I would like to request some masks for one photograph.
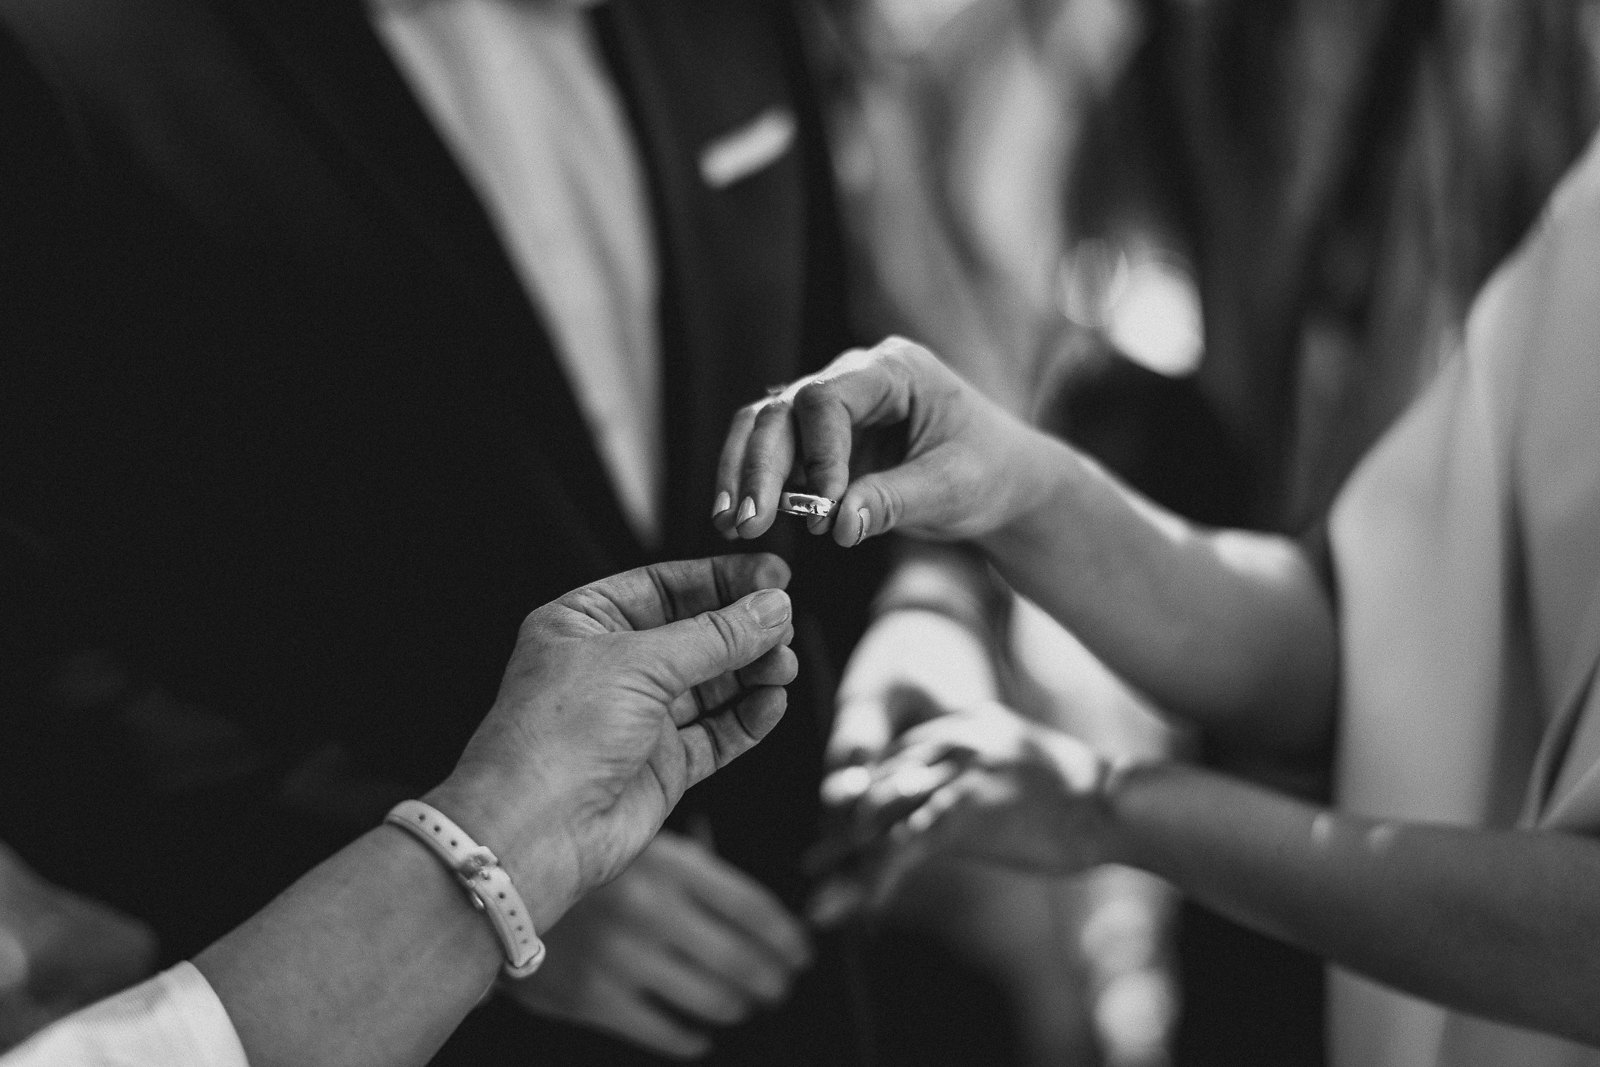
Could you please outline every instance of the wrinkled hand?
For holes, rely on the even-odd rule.
[[[0,845],[0,1051],[12,1046],[61,1016],[141,980],[151,972],[156,959],[156,940],[148,926],[107,906],[42,880],[9,850]]]
[[[617,875],[647,844],[684,791],[753,746],[776,725],[785,710],[785,686],[798,668],[788,644],[792,638],[785,563],[767,554],[661,564],[628,572],[573,591],[527,616],[491,712],[463,751],[454,774],[429,797],[498,852],[518,878],[518,856],[538,856],[539,886],[519,881],[524,897],[560,898],[563,903]]]
[[[754,538],[766,532],[773,522],[780,493],[792,477],[809,492],[838,500],[831,525],[834,541],[847,547],[894,529],[937,540],[968,540],[1000,527],[1024,504],[1035,482],[1024,473],[1041,462],[1029,440],[1037,435],[967,383],[927,350],[901,338],[890,338],[872,349],[847,352],[818,374],[795,382],[780,394],[746,406],[734,417],[720,458],[713,523],[727,538]],[[813,533],[829,529],[827,520],[811,520]]]
[[[812,954],[803,928],[767,890],[690,839],[664,830],[619,878],[583,899],[545,939],[550,951],[545,966],[531,978],[504,984],[508,994],[531,1011],[606,1031],[662,1055],[691,1059],[709,1052],[714,1037],[708,1029],[740,1023],[759,1008],[779,1003],[786,995],[797,970],[807,965]]]
[[[999,704],[990,703],[934,719],[908,731],[856,791],[855,820],[877,836],[880,846],[860,876],[868,900],[882,900],[905,874],[933,854],[944,853],[985,860],[1037,873],[1074,874],[1112,859],[1105,793],[1112,768],[1106,760],[1070,736],[1027,721]],[[850,887],[826,888],[819,896],[844,895]],[[830,907],[843,907],[843,902],[827,901]]]

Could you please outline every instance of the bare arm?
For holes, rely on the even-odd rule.
[[[1332,607],[1308,559],[1296,542],[1277,536],[1198,527],[1147,501],[1068,445],[1034,432],[1028,447],[1036,459],[1032,498],[1005,524],[977,540],[1012,586],[1048,610],[1117,672],[1162,705],[1213,731],[1226,731],[1273,749],[1299,749],[1324,741],[1332,721],[1338,640]]]
[[[313,870],[261,912],[201,953],[194,961],[225,1006],[252,1064],[421,1064],[427,1062],[495,980],[502,956],[496,937],[440,862],[396,827],[373,830]],[[547,927],[565,908],[540,879],[521,891]],[[532,870],[512,875],[527,885]]]
[[[1431,825],[1377,822],[1323,810],[1205,771],[1185,766],[1162,766],[1131,772],[1111,797],[1111,821],[1125,858],[1177,883],[1183,890],[1240,921],[1396,988],[1460,1010],[1600,1046],[1600,1015],[1593,1010],[1600,987],[1600,842],[1557,832],[1478,830]]]
[[[743,556],[641,569],[575,591],[528,616],[498,698],[450,777],[425,798],[500,857],[528,906],[536,931],[550,928],[584,891],[614,878],[649,841],[685,790],[754,745],[782,717],[783,687],[794,675],[785,567],[773,557]],[[356,1067],[425,1063],[493,982],[502,956],[498,941],[436,857],[397,828],[381,825],[315,869],[250,920],[206,950],[194,961],[223,1002],[252,1064]]]
[[[1337,647],[1331,607],[1301,551],[1287,539],[1195,527],[1142,498],[1068,446],[1022,423],[977,392],[924,348],[893,338],[868,351],[848,352],[819,374],[740,412],[730,430],[719,469],[719,488],[734,502],[714,520],[728,537],[757,537],[771,525],[779,491],[790,478],[802,478],[812,491],[839,500],[830,534],[843,548],[892,530],[927,539],[966,541],[981,546],[1013,586],[1039,602],[1127,680],[1167,708],[1211,729],[1228,729],[1265,746],[1300,747],[1325,738],[1332,712]]]
[[[1169,880],[1182,891],[1245,924],[1391,986],[1455,1009],[1600,1045],[1600,1018],[1593,1009],[1600,982],[1600,842],[1570,834],[1529,830],[1485,830],[1412,823],[1379,822],[1323,809],[1212,771],[1174,763],[1154,763],[1111,775],[1105,762],[1077,740],[993,706],[924,725],[908,733],[862,802],[865,816],[889,823],[893,853],[880,869],[888,878],[927,852],[948,851],[1041,872],[1072,873],[1106,861],[1138,866]]]

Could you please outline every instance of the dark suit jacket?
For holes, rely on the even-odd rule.
[[[577,584],[648,561],[626,527],[551,347],[477,201],[350,0],[0,0],[0,354],[0,536],[6,539],[7,624],[14,640],[107,646],[167,697],[137,709],[45,719],[14,710],[20,741],[3,758],[3,834],[50,876],[153,919],[172,957],[193,953],[362,826],[391,795],[439,781],[490,700],[524,613]],[[820,140],[788,5],[762,0],[616,0],[600,14],[606,50],[632,112],[651,183],[664,279],[668,558],[723,551],[708,526],[712,471],[722,432],[735,406],[829,358],[845,344],[842,265]],[[764,748],[686,802],[712,811],[720,850],[796,903],[804,889],[796,857],[814,828],[818,745],[832,687],[819,634],[845,640],[871,583],[860,562],[801,544],[795,589],[805,681],[791,690],[791,714]],[[775,105],[793,109],[802,123],[796,148],[770,167],[720,191],[705,186],[696,167],[702,146]],[[834,990],[819,982],[824,1004],[800,1005],[819,1031],[848,1037]],[[789,1035],[760,1059],[833,1060]]]

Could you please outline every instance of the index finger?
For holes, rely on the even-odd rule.
[[[618,629],[647,630],[700,615],[731,604],[760,589],[786,589],[791,575],[788,565],[780,557],[767,553],[746,553],[691,560],[672,561],[639,568],[605,578],[571,592],[561,599],[567,606],[592,615],[601,614]]]
[[[798,443],[800,465],[814,493],[835,499],[842,497],[850,481],[850,461],[855,429],[902,422],[909,416],[910,392],[905,370],[892,356],[907,343],[898,338],[890,338],[869,350],[856,349],[845,353],[818,374],[800,382],[790,390]]]

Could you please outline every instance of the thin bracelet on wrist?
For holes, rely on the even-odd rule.
[[[513,979],[531,976],[544,961],[545,947],[534,928],[532,919],[508,872],[489,848],[480,845],[444,814],[420,800],[404,800],[386,815],[385,822],[402,828],[428,847],[459,881],[475,908],[486,916],[505,953],[504,974]]]

